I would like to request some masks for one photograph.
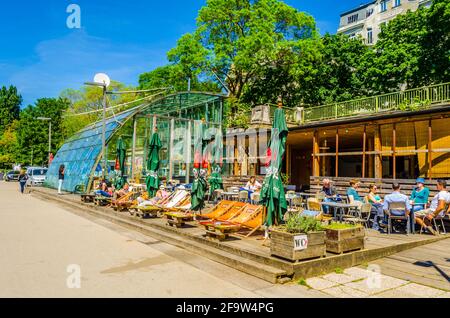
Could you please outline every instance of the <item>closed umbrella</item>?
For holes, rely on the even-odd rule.
[[[209,195],[213,195],[215,191],[219,189],[223,189],[223,182],[221,172],[222,172],[221,163],[222,165],[223,146],[222,133],[220,129],[218,129],[218,133],[216,134],[215,139],[213,150],[213,162],[211,175],[208,179],[209,185]]]
[[[280,174],[282,163],[282,159],[284,155],[288,129],[283,109],[280,107],[275,111],[270,143],[270,154],[271,156],[269,168],[267,169],[267,173],[261,192],[261,200],[266,208],[266,218],[265,223],[267,227],[274,225],[279,224],[287,210],[287,204],[283,185]]]
[[[119,137],[116,148],[117,150],[117,154],[118,170],[119,170],[115,183],[115,188],[119,190],[123,188],[124,184],[126,183],[125,172],[126,150],[126,146],[122,138],[120,137]]]
[[[191,210],[196,211],[201,211],[204,206],[204,198],[206,191],[207,187],[206,176],[206,171],[201,168],[205,168],[204,164],[208,164],[203,162],[203,154],[204,132],[204,125],[202,121],[194,130],[194,179],[191,191]]]
[[[154,197],[159,188],[159,182],[158,171],[160,163],[159,154],[162,144],[158,133],[155,131],[152,136],[151,141],[149,147],[149,155],[147,161],[147,171],[146,184],[149,197]]]

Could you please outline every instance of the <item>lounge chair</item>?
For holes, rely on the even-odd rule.
[[[132,206],[134,198],[137,194],[133,192],[128,192],[128,193],[119,198],[115,199],[112,200],[111,204],[114,210],[119,211],[129,210],[127,209]]]
[[[199,222],[205,227],[206,231],[206,235],[209,237],[218,239],[220,241],[224,240],[228,238],[229,234],[236,233],[244,229],[248,229],[251,231],[245,236],[247,237],[251,235],[262,226],[263,222],[263,207],[254,205],[247,204],[242,208],[240,209],[238,213],[237,213],[226,221],[219,220],[204,222]]]
[[[226,213],[236,202],[227,200],[223,200],[217,204],[209,213],[201,215],[197,216],[206,219],[217,219]]]

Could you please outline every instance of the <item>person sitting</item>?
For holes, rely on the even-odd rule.
[[[350,186],[347,190],[346,193],[349,198],[350,201],[352,197],[354,201],[361,202],[362,204],[363,200],[359,195],[357,191],[359,184],[357,180],[352,180],[349,182]]]
[[[262,185],[257,181],[255,176],[251,176],[249,181],[247,183],[245,187],[245,189],[246,189],[253,192],[258,192],[262,187]]]
[[[122,189],[117,191],[115,191],[117,198],[121,198],[122,197],[128,193],[129,193],[130,189],[130,187],[128,183],[125,183]]]
[[[106,197],[112,197],[114,192],[114,190],[112,187],[108,186],[108,183],[104,178],[100,183],[97,190],[95,192],[96,195],[98,195]]]
[[[341,200],[338,193],[337,192],[336,188],[331,184],[331,180],[326,178],[322,182],[323,185],[320,193],[324,195],[324,197],[323,201],[326,202],[334,202],[339,201]],[[329,206],[324,205],[323,207],[325,214],[328,214],[329,210]]]
[[[367,198],[367,203],[370,203],[372,206],[372,211],[376,212],[375,213],[375,216],[373,220],[373,224],[372,229],[377,230],[377,232],[380,228],[379,227],[379,221],[383,219],[384,214],[383,207],[383,201],[379,195],[377,194],[378,190],[377,186],[375,184],[371,184],[369,187],[369,192],[366,198]]]
[[[424,178],[418,178],[416,181],[417,186],[413,191],[410,197],[411,203],[413,205],[413,209],[412,212],[414,213],[425,209],[428,202],[429,195],[430,191],[429,188],[425,187],[424,185],[425,181]]]
[[[390,214],[394,216],[400,216],[409,215],[411,208],[410,202],[408,197],[400,192],[400,188],[401,188],[399,183],[394,182],[392,186],[392,188],[393,192],[390,194],[385,196],[383,206],[383,210],[386,211],[390,211]],[[392,210],[389,206],[393,203],[405,203],[405,206],[406,210]],[[383,223],[383,225],[387,225],[386,219]],[[396,231],[394,226],[393,228],[395,232]]]
[[[443,216],[446,212],[446,204],[450,203],[450,195],[446,188],[446,181],[439,179],[437,182],[437,190],[439,191],[432,200],[429,208],[419,211],[415,212],[415,222],[421,226],[425,228],[434,235],[439,234],[433,228],[431,224],[432,219],[438,215]]]

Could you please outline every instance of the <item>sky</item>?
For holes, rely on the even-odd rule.
[[[139,75],[167,63],[166,54],[183,34],[193,31],[198,10],[205,4],[207,0],[112,0],[104,1],[82,0],[41,0],[37,1],[2,1],[0,12],[0,86],[16,85],[24,100],[22,107],[35,103],[36,99],[46,97],[57,97],[64,88],[78,89],[87,81],[92,81],[95,73],[102,72],[107,73],[111,79],[130,85],[137,85]],[[339,14],[355,7],[364,2],[363,0],[285,0],[286,3],[313,16],[321,33],[336,33],[339,21]],[[77,4],[80,9],[80,28],[69,28],[66,21],[73,11],[67,12],[69,4]]]

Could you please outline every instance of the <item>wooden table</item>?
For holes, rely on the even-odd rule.
[[[321,202],[319,203],[323,206],[333,207],[334,209],[334,216],[335,220],[337,218],[336,213],[337,215],[336,211],[339,210],[340,212],[339,220],[342,221],[344,213],[344,210],[348,210],[353,208],[358,210],[359,211],[357,208],[361,207],[360,206],[360,205],[355,203],[349,204],[349,203],[329,202]]]

